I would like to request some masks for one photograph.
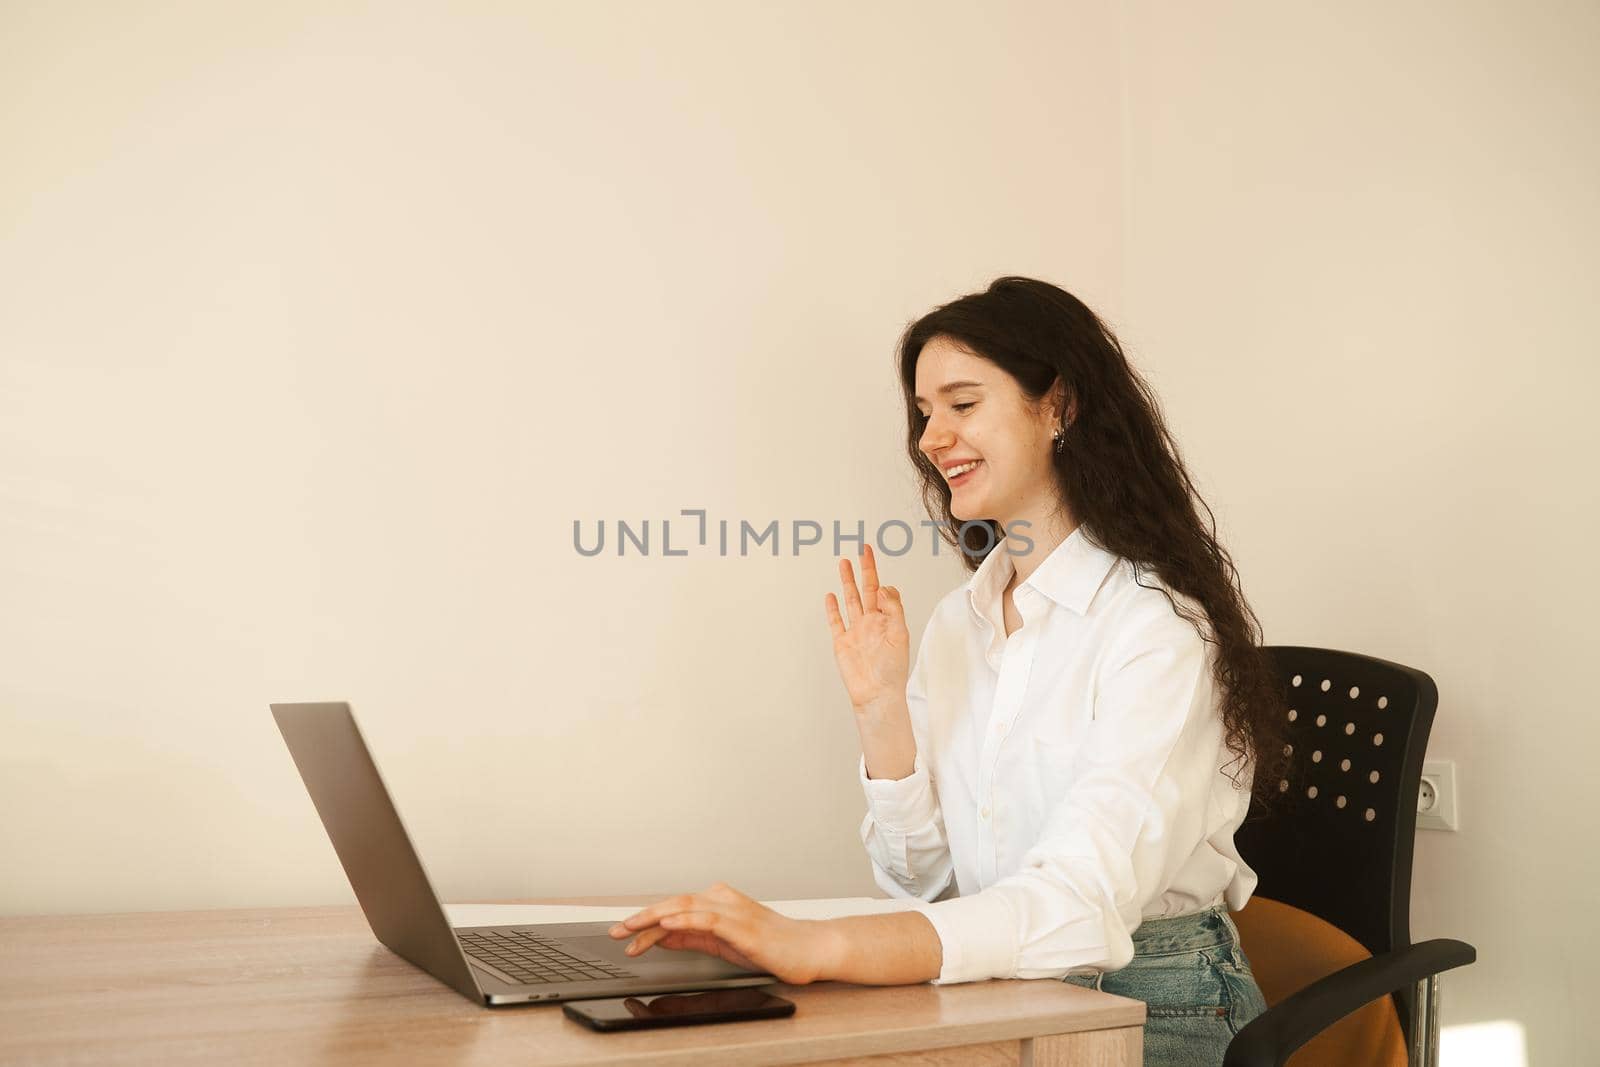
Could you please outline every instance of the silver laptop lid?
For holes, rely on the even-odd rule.
[[[485,999],[397,812],[347,703],[270,704],[274,717],[374,935],[388,948],[473,1000]]]

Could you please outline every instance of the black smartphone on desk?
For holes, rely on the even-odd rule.
[[[592,1029],[603,1032],[784,1017],[795,1014],[795,1003],[751,987],[736,988],[689,993],[677,993],[568,1001],[563,1004],[564,1015]]]

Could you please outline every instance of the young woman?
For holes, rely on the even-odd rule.
[[[699,949],[799,984],[820,979],[875,984],[1054,978],[1146,1001],[1146,1064],[1220,1064],[1230,1037],[1266,1007],[1228,913],[1244,906],[1257,880],[1232,843],[1256,781],[1270,781],[1282,748],[1280,694],[1228,555],[1198,519],[1196,493],[1152,394],[1099,317],[1069,293],[1041,281],[1006,276],[915,321],[900,341],[899,367],[909,421],[908,450],[931,512],[972,575],[935,605],[913,666],[900,592],[880,582],[871,547],[863,548],[860,590],[848,559],[839,562],[847,622],[831,592],[824,598],[839,671],[852,703],[862,749],[859,773],[869,810],[860,831],[879,886],[914,903],[907,912],[823,921],[789,920],[722,883],[649,906],[612,929],[635,953],[653,946]]]

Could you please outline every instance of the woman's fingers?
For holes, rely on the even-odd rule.
[[[613,925],[609,931],[612,938],[625,936],[628,932],[656,926],[666,916],[717,907],[730,908],[752,903],[749,899],[725,883],[717,882],[700,893],[684,893],[663,899],[640,910]]]
[[[870,544],[863,544],[861,560],[863,579],[863,601],[866,611],[879,610],[879,580],[874,556]]]
[[[862,562],[865,603],[857,591],[849,558],[840,558],[839,569],[844,598],[848,608],[851,628],[869,611],[880,611],[904,622],[904,616],[898,590],[891,586],[880,586],[874,553],[869,545],[863,548]],[[825,596],[825,608],[832,637],[838,638],[847,632],[846,623],[840,612],[836,598],[830,593]]]
[[[726,911],[699,910],[676,913],[662,918],[661,925],[666,931],[661,939],[669,949],[681,946],[719,955],[718,946],[723,946],[747,961],[746,950],[754,951],[753,930]]]
[[[627,932],[654,926],[662,916],[696,908],[696,899],[694,894],[679,894],[651,905],[625,918],[613,926],[610,932],[613,937],[625,936]]]
[[[759,970],[763,969],[735,946],[714,932],[689,928],[688,923],[683,926],[669,930],[656,927],[639,935],[626,951],[631,958],[637,958],[650,948],[658,946],[668,950],[693,951],[720,958],[750,970]]]
[[[674,930],[657,925],[644,930],[627,945],[624,950],[627,955],[636,956],[671,935]]]
[[[822,936],[820,924],[796,922],[764,906],[725,883],[717,883],[699,893],[678,895],[661,901],[625,918],[610,929],[612,939],[633,936],[625,954],[634,959],[653,946],[697,951],[722,958],[744,968],[769,972],[784,982],[804,984],[817,979],[821,961],[832,951],[831,942]]]
[[[737,925],[730,910],[738,904],[715,902],[709,893],[672,898],[626,919],[612,929],[612,937],[625,936],[628,931],[648,923],[625,948],[627,954],[635,956],[675,934],[681,935],[666,946],[672,947],[720,936],[731,945],[728,934]]]
[[[863,611],[862,603],[855,584],[852,570],[848,558],[841,558],[840,563],[841,582],[845,601],[849,611],[849,619],[852,624],[861,618]]]
[[[864,545],[861,557],[862,573],[862,589],[858,595],[849,558],[841,558],[840,563],[841,582],[852,625],[866,612],[883,610],[883,599],[880,595],[881,589],[874,553],[870,545]]]
[[[828,616],[829,625],[833,636],[838,637],[847,632],[838,608],[837,601],[833,594],[825,594],[825,610]]]

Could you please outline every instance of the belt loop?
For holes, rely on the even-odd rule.
[[[1228,911],[1225,905],[1219,905],[1219,912],[1232,939],[1236,944],[1241,941],[1238,929],[1234,921]]]

